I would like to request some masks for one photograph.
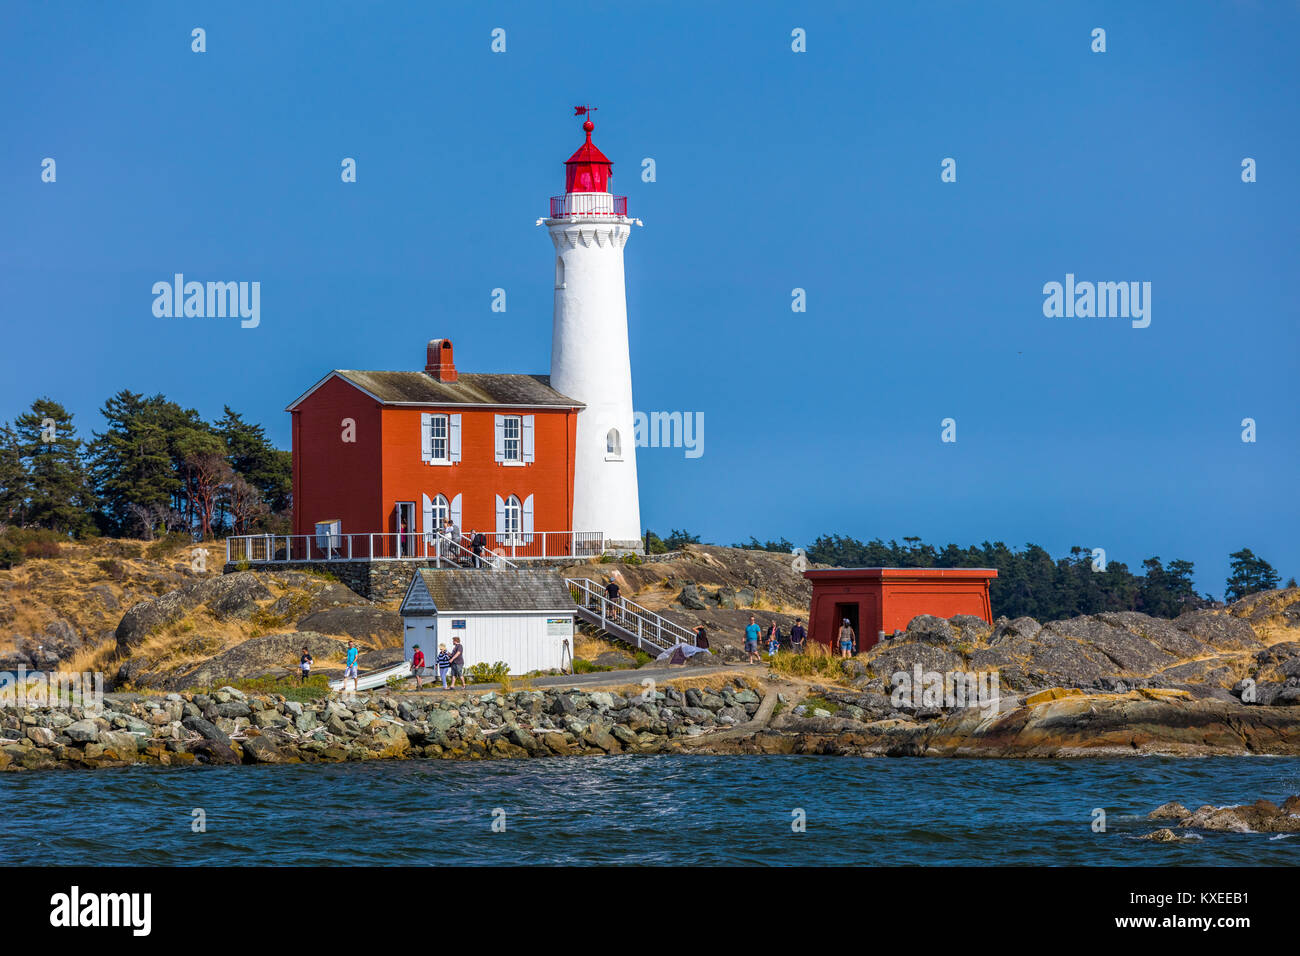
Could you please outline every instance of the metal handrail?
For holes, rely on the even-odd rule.
[[[627,196],[617,196],[602,192],[571,193],[550,198],[550,219],[561,219],[572,217],[602,216],[627,217]]]
[[[610,619],[607,610],[612,605],[620,612],[613,624],[630,633],[635,633],[638,639],[646,641],[664,651],[682,642],[696,647],[696,636],[694,632],[626,598],[620,598],[615,602],[606,597],[603,586],[584,578],[566,578],[566,584],[577,589],[588,600],[581,602],[589,608],[599,605],[602,629]],[[621,622],[626,620],[628,611],[636,625],[635,629]],[[665,640],[665,632],[674,639]]]
[[[433,560],[439,568],[444,560],[443,548],[449,543],[456,547],[454,554],[472,555],[472,550],[463,544],[468,535],[461,534],[462,541],[452,542],[435,533],[410,532],[406,533],[316,534],[279,535],[275,534],[232,536],[226,539],[226,563],[245,561],[252,563],[306,563],[338,561],[378,561],[412,559]],[[604,532],[581,532],[565,531],[507,535],[484,533],[487,541],[485,558],[498,566],[515,567],[517,562],[543,558],[593,557],[604,550]]]

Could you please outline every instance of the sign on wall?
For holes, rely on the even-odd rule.
[[[548,618],[546,622],[546,637],[572,637],[573,629],[572,619],[566,618]]]

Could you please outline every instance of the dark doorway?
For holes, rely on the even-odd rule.
[[[837,603],[832,634],[832,650],[837,656],[840,652],[839,641],[839,632],[845,618],[847,618],[857,638],[857,645],[860,650],[864,644],[860,628],[859,617],[859,605],[856,601],[852,603]]]

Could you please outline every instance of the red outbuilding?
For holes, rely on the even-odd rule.
[[[998,572],[994,569],[950,568],[834,568],[808,570],[803,573],[814,585],[809,618],[809,638],[832,647],[835,643],[843,620],[847,618],[859,639],[859,650],[865,650],[877,643],[880,634],[905,629],[914,616],[927,614],[947,618],[960,614],[974,615],[992,623],[989,585]]]

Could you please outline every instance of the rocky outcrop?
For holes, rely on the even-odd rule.
[[[162,697],[108,695],[102,712],[42,707],[0,709],[0,769],[119,766],[128,763],[284,763],[374,759],[524,757],[677,752],[819,754],[878,756],[1068,757],[1138,755],[1300,754],[1300,710],[1191,699],[1177,692],[1149,690],[1122,695],[1042,694],[987,716],[975,710],[902,713],[884,695],[819,688],[818,706],[794,705],[769,718],[781,704],[774,689],[761,695],[739,678],[717,690],[698,688],[618,693],[570,688],[465,696],[379,694],[368,697],[291,701],[280,695],[248,695],[228,686],[212,693],[175,693]],[[1152,817],[1186,828],[1231,829],[1242,826],[1262,832],[1281,832],[1300,816],[1300,805],[1290,800],[1280,808],[1261,805],[1227,814],[1211,807],[1192,812],[1174,803],[1158,809]]]
[[[1221,692],[1204,694],[1227,700],[1230,688],[1251,668],[1249,651],[1265,647],[1246,621],[1220,611],[1195,611],[1171,621],[1133,612],[1105,613],[1043,624],[1029,618],[999,618],[992,627],[976,617],[960,616],[948,620],[926,615],[915,617],[906,630],[870,649],[863,658],[873,675],[887,681],[892,674],[921,665],[924,670],[998,672],[1004,689],[1025,694],[1048,688],[1074,688],[1120,692],[1149,686],[1185,688],[1197,683]],[[1279,670],[1265,675],[1277,683],[1289,675]],[[1262,671],[1275,661],[1272,654],[1255,668]]]
[[[286,668],[286,662],[296,661],[305,645],[319,664],[330,658],[342,659],[346,650],[345,641],[312,632],[300,631],[256,638],[245,642],[204,662],[196,668],[168,678],[164,686],[171,690],[209,686],[283,672]]]
[[[1199,830],[1240,833],[1300,833],[1300,794],[1288,798],[1280,807],[1270,801],[1261,799],[1252,804],[1216,807],[1206,804],[1193,811],[1176,802],[1167,803],[1148,814],[1147,819],[1152,821],[1173,820],[1183,833],[1179,834],[1168,828],[1149,834],[1144,838],[1166,841],[1191,837],[1187,831]]]
[[[126,612],[115,631],[118,653],[128,653],[162,627],[176,620],[186,612],[203,605],[217,618],[246,618],[256,610],[259,601],[269,600],[274,596],[253,571],[204,579],[153,599],[137,603]]]

